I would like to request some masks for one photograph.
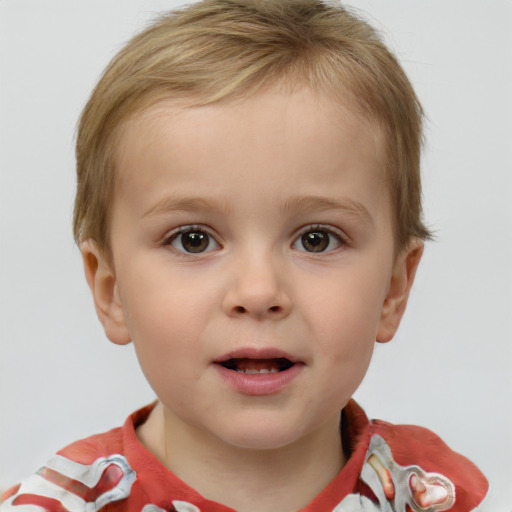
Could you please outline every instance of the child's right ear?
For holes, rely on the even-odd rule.
[[[92,293],[98,317],[104,328],[106,334],[111,342],[122,345],[127,344],[132,340],[125,321],[125,316],[118,290],[114,268],[109,258],[98,247],[95,241],[90,238],[80,244],[86,278]]]

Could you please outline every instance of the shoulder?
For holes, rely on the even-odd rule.
[[[379,420],[372,420],[370,424],[370,439],[365,466],[362,473],[370,482],[384,490],[384,494],[394,494],[397,501],[403,493],[404,507],[407,500],[413,500],[415,505],[421,509],[446,510],[465,512],[473,511],[482,502],[488,491],[488,483],[485,477],[469,459],[454,451],[436,434],[425,428],[412,425],[395,425]]]
[[[34,474],[26,479],[20,484],[12,488],[2,496],[1,512],[13,510],[24,510],[19,506],[25,505],[29,511],[34,506],[41,510],[85,510],[86,502],[95,501],[103,494],[114,491],[120,481],[130,477],[130,471],[128,463],[122,454],[122,438],[121,429],[115,429],[109,432],[78,441],[59,451],[53,456]]]
[[[395,462],[403,466],[416,464],[421,466],[427,471],[445,472],[453,475],[461,473],[471,479],[471,484],[485,479],[479,470],[469,459],[453,450],[435,433],[423,427],[412,425],[396,425],[380,420],[372,420],[370,429],[372,436],[380,436],[390,448]],[[379,444],[374,440],[375,445]]]
[[[136,473],[128,459],[127,449],[135,438],[135,426],[148,414],[153,406],[149,406],[129,416],[124,426],[77,441],[62,449],[47,461],[45,465],[34,474],[9,490],[1,497],[0,512],[18,511],[27,510],[69,510],[80,511],[91,510],[91,502],[98,509],[109,503],[120,501],[130,496],[131,487],[136,479]]]
[[[58,451],[56,455],[83,465],[91,465],[99,458],[108,456],[114,453],[119,453],[123,451],[123,427],[118,427],[104,433],[94,435],[84,439],[75,442]]]

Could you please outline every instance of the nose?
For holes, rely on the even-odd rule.
[[[284,270],[272,255],[260,256],[251,255],[245,257],[241,256],[237,262],[233,262],[230,271],[231,277],[230,284],[223,301],[223,309],[226,314],[233,317],[251,317],[259,320],[268,319],[282,319],[289,315],[291,308],[291,301],[284,282]]]

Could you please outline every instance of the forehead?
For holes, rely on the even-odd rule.
[[[201,106],[188,106],[180,102],[165,101],[129,120],[121,129],[116,157],[117,187],[114,198],[114,208],[122,197],[127,208],[135,208],[141,216],[169,198],[197,198],[212,199],[224,204],[240,215],[259,216],[263,208],[282,211],[285,204],[295,204],[298,197],[316,197],[331,201],[355,201],[376,217],[389,217],[390,196],[385,184],[382,133],[378,126],[355,112],[351,106],[307,89],[290,92],[274,89],[242,100]]]
[[[285,167],[300,163],[308,166],[311,172],[320,175],[325,163],[329,160],[329,166],[368,165],[375,171],[374,181],[381,186],[385,179],[385,157],[383,132],[377,123],[358,113],[354,103],[345,98],[336,98],[305,88],[291,92],[274,88],[246,98],[201,106],[175,100],[163,101],[125,121],[118,130],[115,157],[118,186],[132,179],[131,172],[143,173],[130,165],[134,158],[143,159],[158,167],[172,163],[174,168],[186,170],[190,180],[194,180],[196,168],[209,168],[212,162],[222,159],[235,170],[241,170],[249,161],[255,166],[269,165]]]

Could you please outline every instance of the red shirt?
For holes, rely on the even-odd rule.
[[[361,408],[352,399],[343,410],[343,442],[348,458],[347,463],[333,481],[310,503],[298,512],[435,512],[447,510],[454,512],[471,512],[483,501],[488,489],[488,483],[479,470],[466,458],[454,452],[436,435],[424,428],[410,425],[394,425],[378,420],[369,421]],[[230,508],[205,498],[173,474],[137,440],[135,429],[146,420],[154,403],[132,414],[122,427],[74,443],[60,451],[34,475],[8,491],[2,497],[0,512],[96,512],[234,512]]]

